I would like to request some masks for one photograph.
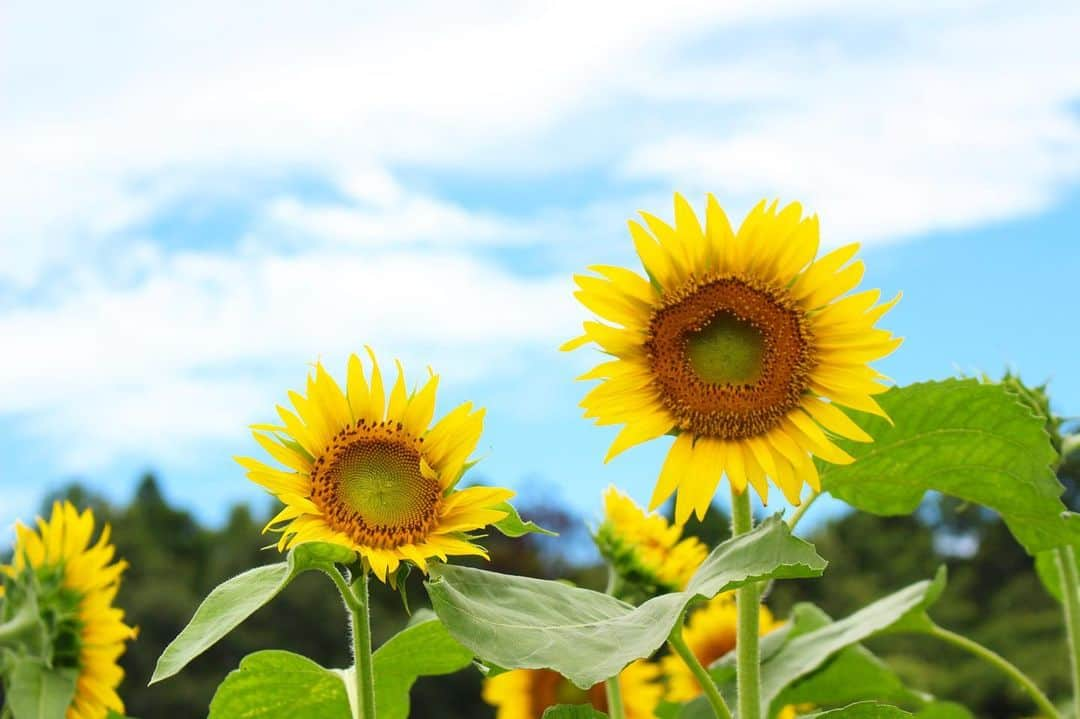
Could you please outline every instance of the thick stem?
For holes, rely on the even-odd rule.
[[[1080,579],[1077,572],[1075,553],[1072,546],[1061,546],[1056,551],[1056,559],[1059,571],[1063,610],[1065,619],[1072,674],[1073,692],[1073,716],[1080,718]]]
[[[681,616],[675,627],[669,636],[668,641],[670,645],[694,675],[710,704],[717,719],[732,719],[732,714],[711,676],[688,647],[682,634],[683,626],[683,621]]]
[[[759,610],[760,590],[759,584],[749,584],[738,589],[736,593],[737,605],[737,655],[738,719],[761,719],[760,684]],[[749,491],[738,492],[732,487],[732,518],[733,536],[739,536],[752,530],[753,522]]]
[[[607,703],[607,713],[610,719],[625,719],[620,685],[618,675],[617,675],[606,680],[605,684]]]
[[[353,583],[351,593],[353,600],[349,606],[353,628],[353,643],[358,714],[357,719],[376,719],[369,602],[369,572],[365,566]]]
[[[1021,686],[1034,702],[1044,716],[1053,719],[1060,719],[1060,714],[1054,705],[1031,679],[1007,660],[995,652],[959,634],[935,625],[928,634],[951,644],[980,658],[994,666]]]

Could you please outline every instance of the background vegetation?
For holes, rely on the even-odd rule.
[[[243,656],[258,649],[279,648],[301,653],[327,666],[347,666],[345,614],[332,587],[317,573],[301,576],[279,597],[176,677],[152,688],[145,687],[160,651],[186,623],[198,602],[219,582],[255,565],[280,560],[277,552],[262,549],[270,540],[259,533],[270,514],[237,505],[222,528],[203,527],[191,514],[166,502],[153,476],[145,476],[128,506],[115,506],[76,483],[45,499],[43,507],[59,496],[70,498],[79,506],[92,506],[101,518],[112,523],[119,554],[131,563],[118,601],[142,632],[123,660],[128,676],[120,690],[133,717],[179,719],[204,716],[214,689]],[[1068,663],[1059,608],[1040,586],[1030,560],[992,513],[931,497],[914,517],[882,518],[855,512],[823,525],[808,536],[831,563],[823,579],[777,583],[767,601],[781,618],[796,601],[813,601],[837,619],[890,592],[931,575],[940,563],[950,566],[948,591],[932,612],[942,625],[962,632],[1009,657],[1057,699],[1069,693]],[[872,642],[871,647],[915,687],[965,704],[981,717],[1015,717],[1031,710],[1024,697],[998,675],[975,660],[925,638],[900,636]],[[562,533],[557,541],[534,534],[514,541],[495,534],[487,538],[494,570],[546,578],[568,577],[582,585],[601,589],[605,571],[595,562],[567,560],[567,553],[589,557],[586,521],[557,506],[522,506],[522,514]],[[452,676],[421,679],[414,688],[412,716],[456,719],[493,717],[493,712],[480,699],[480,674],[470,669]],[[379,586],[373,598],[373,625],[376,644],[398,630],[405,622],[401,596]],[[703,524],[688,527],[712,544],[728,535],[727,517],[714,510]],[[1079,509],[1080,461],[1072,461],[1059,470],[1070,509]],[[418,576],[409,578],[408,598],[414,609],[426,601]]]

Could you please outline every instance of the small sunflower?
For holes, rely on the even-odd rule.
[[[114,561],[115,547],[109,543],[110,527],[106,524],[96,542],[91,544],[95,523],[92,511],[88,509],[80,514],[70,502],[55,502],[49,520],[38,518],[36,531],[20,523],[16,525],[16,538],[12,564],[0,567],[15,588],[19,588],[21,576],[30,571],[34,576],[33,583],[42,594],[35,598],[39,606],[54,618],[53,666],[77,669],[76,691],[66,714],[68,719],[103,719],[111,710],[122,714],[125,708],[116,690],[124,675],[118,663],[128,641],[135,638],[137,631],[125,624],[123,611],[113,606],[126,562]]]
[[[254,437],[285,470],[248,458],[237,458],[250,479],[271,492],[286,505],[266,528],[281,532],[279,550],[312,541],[335,543],[357,552],[366,559],[375,575],[384,582],[407,560],[426,572],[429,557],[445,561],[448,555],[488,556],[469,533],[502,519],[508,514],[498,506],[514,495],[502,488],[477,487],[455,490],[482,432],[484,411],[464,402],[431,426],[439,377],[433,373],[421,389],[408,392],[401,363],[393,386],[386,398],[380,367],[370,348],[371,370],[368,378],[357,355],[349,357],[345,392],[318,362],[307,380],[307,394],[288,393],[294,409],[276,407],[284,426],[255,425]]]
[[[687,645],[703,666],[707,667],[734,649],[736,645],[737,609],[733,594],[728,593],[719,595],[697,609],[691,614],[684,631],[684,637]],[[668,701],[679,703],[687,702],[702,693],[699,683],[679,656],[669,653],[660,659],[661,666],[667,679],[667,691],[665,697]],[[768,608],[762,604],[759,615],[760,634],[765,636],[783,623],[777,622]]]
[[[853,460],[830,440],[830,434],[864,442],[873,441],[840,407],[887,416],[872,397],[887,389],[882,376],[867,364],[892,352],[902,340],[873,325],[900,297],[880,305],[878,289],[847,295],[862,280],[863,263],[851,262],[859,245],[848,245],[816,259],[819,237],[817,217],[804,218],[797,202],[782,208],[762,202],[751,211],[735,234],[716,199],[709,195],[704,230],[684,197],[675,194],[675,227],[646,212],[642,214],[648,229],[631,220],[630,231],[647,276],[613,265],[591,267],[597,275],[578,275],[576,298],[608,323],[586,321],[584,335],[563,345],[567,351],[591,342],[613,357],[579,378],[603,381],[582,400],[587,416],[602,425],[624,424],[609,450],[608,460],[630,447],[671,432],[676,435],[649,505],[653,510],[677,490],[676,521],[683,524],[693,512],[702,519],[723,474],[740,494],[750,483],[767,502],[769,477],[791,502],[798,505],[804,481],[817,490],[820,482],[811,455],[836,464]]]
[[[577,687],[557,672],[546,669],[515,669],[484,680],[483,699],[496,709],[496,719],[540,719],[547,708],[560,704],[590,704],[599,711],[607,712],[606,686],[601,682],[586,691]],[[663,695],[663,688],[659,682],[660,670],[656,664],[639,659],[627,666],[618,677],[626,719],[655,719],[655,710]]]
[[[611,486],[604,494],[605,516],[595,535],[597,545],[604,557],[625,581],[644,589],[650,594],[682,590],[708,553],[704,544],[694,537],[682,538],[682,526],[670,525],[664,517],[655,513],[647,514],[628,497]]]

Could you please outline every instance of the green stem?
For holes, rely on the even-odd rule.
[[[668,638],[669,644],[680,657],[696,678],[710,704],[717,719],[732,719],[732,714],[712,678],[687,645],[683,636],[683,620],[681,616]]]
[[[625,719],[621,693],[621,689],[618,675],[617,675],[606,680],[605,684],[608,710],[608,716],[612,719]]]
[[[736,641],[738,700],[738,719],[760,719],[761,711],[760,649],[759,644],[759,617],[760,587],[755,583],[750,583],[736,590],[737,608],[737,636]],[[732,487],[732,519],[733,535],[737,536],[748,533],[754,526],[749,491],[737,492]]]
[[[1035,683],[1014,665],[997,653],[964,636],[938,626],[934,624],[929,634],[968,652],[982,659],[997,668],[1021,686],[1034,702],[1045,716],[1051,719],[1060,719],[1060,715],[1057,709]]]
[[[354,719],[376,719],[369,599],[369,573],[366,565],[353,582],[351,594],[353,600],[349,607],[352,620],[354,658],[358,716]]]
[[[1074,716],[1080,718],[1080,578],[1078,578],[1075,554],[1072,546],[1061,546],[1056,551],[1056,559],[1060,576],[1060,581],[1070,657],[1073,688]]]
[[[794,530],[795,527],[807,512],[816,499],[822,495],[816,491],[812,491],[811,493],[794,512],[788,521],[789,530]]]

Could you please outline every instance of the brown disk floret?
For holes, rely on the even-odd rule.
[[[654,375],[654,384],[662,401],[676,419],[679,429],[703,436],[734,440],[762,435],[777,425],[788,412],[797,407],[809,384],[810,373],[814,365],[813,341],[805,316],[783,289],[761,284],[737,276],[723,276],[704,280],[693,280],[680,290],[668,294],[663,305],[653,313],[646,347]],[[761,351],[755,372],[745,381],[709,381],[692,365],[689,344],[693,338],[718,320],[743,326],[760,346]]]
[[[311,474],[312,500],[323,513],[330,528],[348,535],[357,545],[386,549],[423,541],[437,525],[442,489],[438,481],[423,474],[421,448],[423,439],[411,437],[400,422],[367,423],[362,420],[342,429],[331,441],[324,453],[314,461]]]

